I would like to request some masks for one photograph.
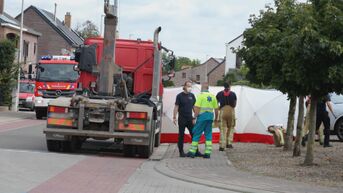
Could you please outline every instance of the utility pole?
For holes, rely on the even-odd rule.
[[[20,84],[20,73],[22,57],[23,50],[23,21],[24,17],[23,13],[24,5],[24,0],[22,0],[21,13],[20,33],[19,53],[18,60],[18,67],[19,67],[18,71],[17,84],[15,100],[15,106],[11,109],[16,112],[18,111],[19,100]]]
[[[100,36],[103,37],[103,23],[104,21],[103,20],[105,16],[106,15],[101,15],[100,29]]]

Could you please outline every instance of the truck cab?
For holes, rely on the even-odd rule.
[[[47,115],[47,110],[48,104],[51,99],[57,98],[61,96],[67,97],[71,97],[75,94],[76,82],[78,80],[79,76],[78,72],[73,69],[78,63],[73,60],[71,60],[70,56],[43,56],[36,67],[36,72],[35,93],[34,91],[35,99],[34,101],[36,116],[37,119],[41,119]]]

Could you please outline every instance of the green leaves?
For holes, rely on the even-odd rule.
[[[247,76],[250,81],[259,84],[268,84],[285,93],[294,95],[303,96],[311,94],[319,97],[325,95],[330,92],[342,92],[343,84],[343,1],[335,0],[318,1],[314,0],[310,3],[298,3],[293,0],[275,0],[275,9],[268,7],[257,16],[252,16],[249,21],[252,27],[244,31],[244,37],[243,46],[238,52],[242,57],[250,71]]]
[[[10,41],[6,40],[7,41],[1,41],[0,44],[0,105],[9,105],[11,102],[11,92],[12,86],[15,81],[18,70],[18,66],[13,64],[15,57],[15,48],[14,44]]]
[[[75,31],[84,39],[93,37],[97,37],[97,36],[101,35],[97,27],[92,21],[88,20],[86,21],[80,25],[81,24],[77,24]]]

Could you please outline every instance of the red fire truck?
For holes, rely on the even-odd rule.
[[[125,155],[129,156],[138,155],[147,158],[160,143],[160,137],[162,129],[162,95],[163,97],[161,52],[163,48],[158,41],[158,36],[162,27],[157,28],[154,33],[154,41],[128,40],[116,40],[116,34],[117,16],[116,5],[110,5],[108,0],[105,0],[105,34],[104,39],[96,38],[86,40],[85,45],[78,50],[76,54],[80,76],[76,91],[77,95],[71,98],[61,97],[51,101],[48,108],[47,127],[44,131],[47,142],[48,151],[70,151],[77,150],[87,138],[98,140],[114,139],[113,142],[122,144]],[[169,51],[169,61],[165,66],[172,70],[175,60],[173,54]]]
[[[36,117],[37,119],[41,119],[47,115],[47,109],[49,101],[58,97],[62,96],[67,97],[71,97],[75,94],[76,82],[79,77],[78,71],[73,70],[78,63],[70,59],[70,56],[43,56],[36,67],[36,71],[35,96],[35,101],[34,101]]]

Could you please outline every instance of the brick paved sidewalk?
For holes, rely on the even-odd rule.
[[[206,186],[182,181],[176,179],[170,178],[157,172],[154,168],[158,162],[154,161],[148,161],[143,163],[129,179],[119,192],[120,193],[234,193],[237,191],[229,191],[221,189]]]
[[[341,192],[343,191],[336,188],[321,187],[317,187],[303,183],[299,183],[275,178],[255,175],[249,173],[236,170],[228,160],[225,152],[218,152],[218,145],[214,145],[214,151],[210,159],[196,158],[195,159],[189,158],[179,158],[177,147],[173,143],[166,152],[165,158],[154,168],[159,172],[170,177],[181,180],[218,188],[223,189],[240,192],[289,192],[296,193],[294,192],[328,193]],[[189,147],[186,144],[185,149]],[[203,150],[202,144],[200,150]]]

